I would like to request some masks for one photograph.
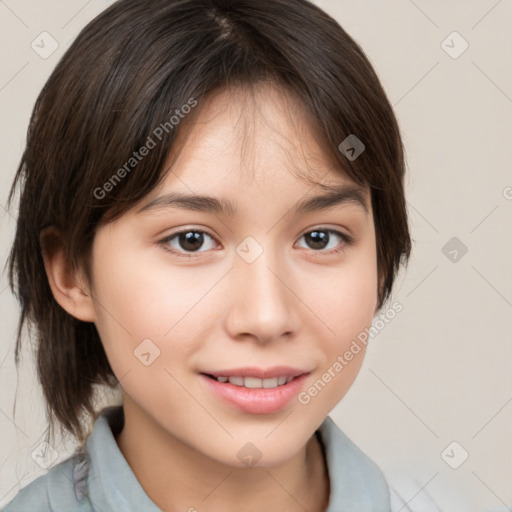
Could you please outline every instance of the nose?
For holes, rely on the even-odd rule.
[[[236,254],[229,285],[231,290],[226,321],[226,328],[232,338],[237,339],[252,338],[261,343],[267,343],[297,334],[299,323],[298,300],[293,292],[292,273],[287,267],[283,257],[279,260],[268,248],[262,252],[254,261],[250,262]]]

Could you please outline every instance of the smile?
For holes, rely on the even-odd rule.
[[[290,376],[282,376],[271,378],[262,379],[254,377],[248,377],[232,376],[228,377],[222,376],[216,377],[208,375],[211,378],[223,383],[229,382],[229,383],[234,385],[253,389],[256,388],[275,388],[279,386],[282,386],[292,381],[296,377]]]
[[[264,370],[256,368],[243,368],[227,370],[201,372],[199,375],[207,393],[220,403],[228,405],[244,413],[257,414],[270,414],[279,412],[291,404],[302,389],[308,376],[312,372],[305,370],[282,366]]]

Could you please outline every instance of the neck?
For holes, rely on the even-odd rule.
[[[124,400],[125,424],[115,438],[119,448],[145,492],[154,503],[165,512],[180,510],[193,512],[196,508],[202,512],[211,512],[221,510],[234,510],[276,512],[293,512],[298,511],[325,512],[329,498],[329,478],[322,445],[316,435],[312,436],[304,447],[289,460],[277,466],[240,468],[226,465],[199,452],[165,431],[129,400]]]

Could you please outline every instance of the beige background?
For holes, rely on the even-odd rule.
[[[352,389],[331,415],[347,434],[382,467],[394,489],[409,504],[396,510],[496,511],[512,509],[512,226],[512,2],[508,0],[453,1],[397,0],[326,0],[315,2],[331,14],[360,43],[378,72],[399,118],[407,151],[408,166],[407,193],[414,247],[411,265],[398,279],[393,299],[403,304],[403,310],[372,340],[366,361]],[[36,97],[60,57],[83,26],[112,2],[103,0],[0,0],[0,136],[1,180],[0,199],[1,261],[5,263],[15,228],[15,211],[7,212],[4,207],[11,182],[23,148],[29,116]],[[19,488],[45,472],[30,456],[42,439],[45,426],[42,399],[29,355],[24,358],[18,379],[13,354],[18,306],[8,289],[5,273],[0,284],[1,329],[0,345],[0,506],[13,498]],[[60,47],[45,60],[30,47],[44,30],[51,34]],[[457,469],[452,469],[440,455],[453,440],[459,443],[444,456],[454,466],[466,450],[470,457]],[[454,236],[468,248],[464,255],[454,246],[443,248]],[[59,460],[68,456],[72,446],[57,446]],[[13,418],[13,404],[16,391],[18,395],[16,414]]]

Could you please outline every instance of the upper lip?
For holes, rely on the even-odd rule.
[[[254,367],[246,367],[220,370],[202,371],[201,373],[215,377],[233,377],[237,376],[242,377],[251,377],[265,379],[273,378],[282,376],[291,377],[289,376],[296,377],[309,372],[305,370],[288,366],[276,366],[265,369]]]

